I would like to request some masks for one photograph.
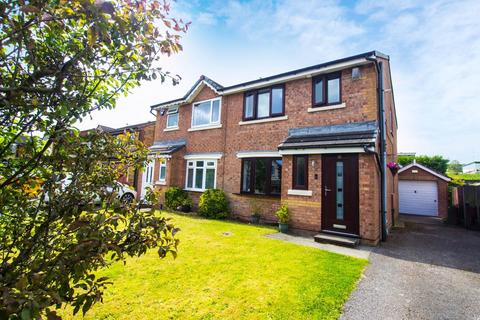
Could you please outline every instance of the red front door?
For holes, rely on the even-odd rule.
[[[358,235],[359,233],[359,189],[358,166],[358,154],[339,154],[337,155],[326,155],[322,156],[322,230]]]

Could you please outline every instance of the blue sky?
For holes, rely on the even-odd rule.
[[[120,99],[115,110],[97,112],[80,124],[80,128],[90,128],[100,124],[115,127],[151,120],[153,116],[149,112],[149,105],[182,96],[203,73],[223,85],[229,85],[376,49],[390,55],[399,127],[398,151],[422,154],[439,154],[465,162],[480,160],[480,105],[476,96],[480,91],[480,0],[452,1],[441,0],[419,1],[402,0],[318,1],[242,1],[234,0],[212,1],[178,1],[172,4],[174,15],[193,22],[183,41],[184,51],[176,56],[164,59],[161,64],[165,69],[182,76],[181,84],[174,86],[159,81],[147,82],[132,92],[128,97]]]

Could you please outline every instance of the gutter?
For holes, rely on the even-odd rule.
[[[377,90],[378,112],[380,126],[380,151],[381,195],[381,208],[380,212],[381,230],[381,240],[386,241],[388,235],[387,216],[387,199],[386,176],[387,169],[386,160],[386,132],[385,119],[384,96],[383,71],[383,62],[377,60],[377,56],[373,55],[370,57],[365,58],[374,63],[377,74]]]

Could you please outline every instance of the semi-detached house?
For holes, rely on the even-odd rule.
[[[209,188],[223,189],[228,196],[233,217],[248,220],[252,212],[252,200],[261,204],[263,222],[276,222],[275,212],[282,203],[288,204],[291,214],[291,228],[358,237],[363,243],[374,244],[387,235],[398,214],[398,185],[396,176],[387,169],[386,163],[397,161],[397,123],[390,70],[389,57],[376,51],[366,53],[226,87],[202,75],[184,97],[150,106],[156,113],[154,142],[150,149],[152,161],[144,170],[142,181],[144,187],[153,185],[160,190],[170,186],[179,186],[189,191],[195,203],[203,191]]]

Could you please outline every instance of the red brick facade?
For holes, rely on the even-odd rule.
[[[217,161],[216,187],[224,190],[229,198],[232,214],[239,219],[250,219],[252,200],[262,203],[262,221],[276,223],[275,211],[283,203],[288,204],[291,214],[291,227],[314,231],[322,230],[321,222],[322,198],[322,154],[310,154],[308,160],[308,179],[311,196],[290,195],[287,190],[292,189],[292,155],[282,155],[281,197],[277,197],[241,194],[241,167],[242,161],[236,153],[240,152],[277,151],[279,144],[287,138],[289,129],[312,126],[322,126],[378,120],[377,86],[375,66],[371,63],[360,66],[361,75],[360,79],[352,79],[352,68],[341,69],[341,106],[335,109],[326,108],[316,112],[308,112],[312,105],[312,79],[308,77],[284,82],[285,106],[285,116],[262,123],[254,122],[246,123],[242,122],[244,98],[244,92],[221,95],[221,127],[207,130],[191,131],[192,103],[220,96],[208,86],[204,85],[192,101],[179,107],[179,124],[177,130],[165,130],[167,117],[158,111],[155,132],[155,140],[166,140],[185,139],[187,145],[167,160],[167,179],[164,185],[155,185],[161,189],[170,186],[185,187],[186,171],[186,162],[184,155],[189,154],[214,152],[223,154]],[[380,237],[380,172],[378,163],[374,154],[360,153],[359,158],[359,235],[365,243],[376,244]],[[388,136],[387,143],[389,161],[396,161],[396,125],[395,112],[391,93],[385,95],[386,114],[389,115],[391,109],[393,122],[387,117]],[[391,226],[393,216],[398,215],[397,179],[389,174],[387,183],[388,189],[388,221]],[[390,76],[385,73],[385,87],[391,89]],[[389,71],[389,61],[384,59],[385,69]],[[154,175],[158,178],[159,170],[157,162]],[[199,197],[200,192],[191,192],[195,199]]]

